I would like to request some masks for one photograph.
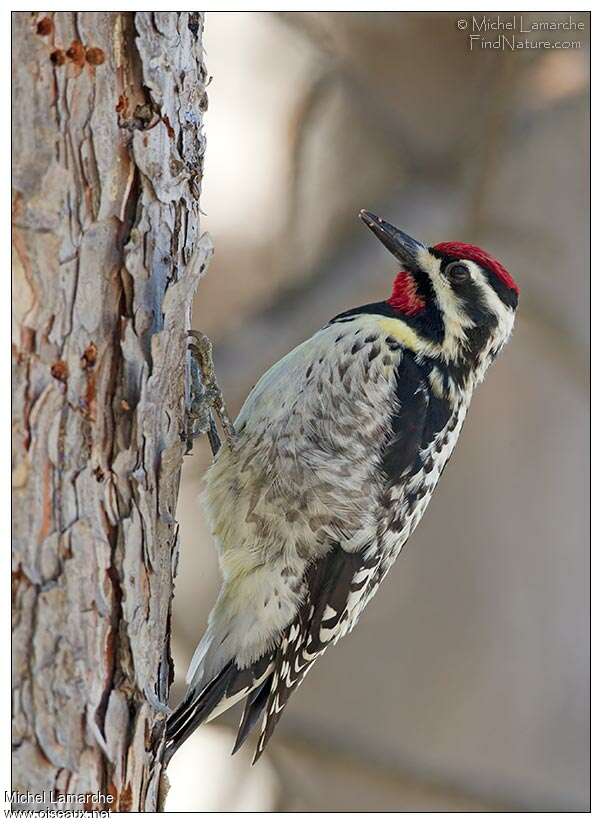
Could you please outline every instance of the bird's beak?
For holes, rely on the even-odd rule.
[[[420,268],[418,257],[420,252],[426,249],[424,245],[374,214],[362,209],[359,216],[383,244],[402,264],[408,271],[414,271]]]

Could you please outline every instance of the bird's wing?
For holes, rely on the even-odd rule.
[[[254,761],[260,757],[291,695],[300,684],[317,658],[322,655],[330,643],[335,643],[344,632],[344,627],[350,622],[353,598],[362,591],[368,578],[377,564],[377,558],[367,559],[364,552],[347,553],[338,544],[325,556],[310,566],[307,575],[307,595],[300,607],[297,616],[284,632],[280,643],[274,654],[271,677],[249,698],[241,722],[235,750],[241,745],[263,712],[263,721]]]
[[[387,487],[398,486],[418,470],[418,462],[423,458],[423,451],[433,443],[436,435],[444,429],[448,422],[452,411],[449,402],[434,393],[427,377],[424,366],[418,363],[412,352],[404,351],[395,372],[395,405],[391,412],[391,434],[383,447],[381,466]]]

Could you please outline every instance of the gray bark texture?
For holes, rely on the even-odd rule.
[[[205,144],[201,124],[207,101],[202,46],[203,15],[196,13],[86,13],[13,14],[13,538],[13,790],[112,794],[114,810],[157,810],[159,803],[161,766],[155,752],[161,739],[172,671],[169,644],[172,583],[179,542],[175,511],[184,444],[186,338],[192,298],[212,248],[200,226],[198,202]],[[88,799],[66,807],[106,808],[105,804]]]

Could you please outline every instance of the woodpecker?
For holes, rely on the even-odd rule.
[[[261,756],[290,697],[325,650],[351,630],[422,517],[459,436],[473,392],[511,334],[520,290],[510,274],[494,257],[472,244],[444,241],[428,248],[373,213],[362,210],[359,217],[401,264],[388,299],[342,312],[270,368],[254,386],[206,475],[205,507],[218,550],[223,582],[206,631],[190,662],[185,698],[168,719],[164,764],[199,724],[212,719],[239,701],[246,701],[233,751],[237,751],[258,721],[260,730],[253,763]]]

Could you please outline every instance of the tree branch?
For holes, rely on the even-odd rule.
[[[175,510],[183,451],[186,344],[192,298],[212,248],[199,223],[199,198],[205,143],[201,124],[207,102],[201,38],[203,19],[199,13],[91,13],[13,14],[13,41],[22,61],[14,63],[13,276],[14,296],[14,540],[13,559],[14,629],[13,788],[23,792],[101,793],[112,798],[67,801],[61,806],[91,809],[156,810],[161,767],[153,754],[161,734],[172,671],[169,644],[172,580],[177,558],[178,537]]]

